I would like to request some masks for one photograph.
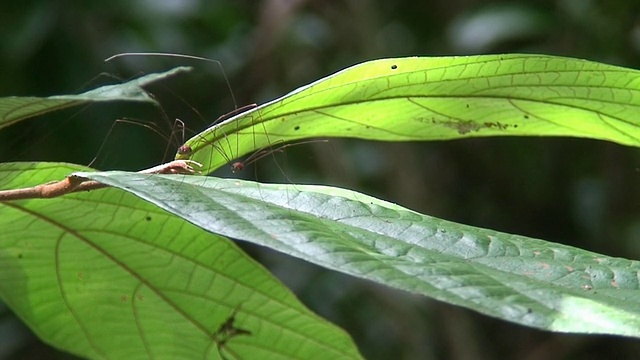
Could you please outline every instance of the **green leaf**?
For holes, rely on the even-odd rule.
[[[290,291],[228,239],[204,231],[126,192],[113,188],[99,191],[77,193],[55,199],[0,202],[0,298],[44,340],[57,347],[87,358],[102,359],[217,359],[222,354],[229,359],[272,359],[293,358],[356,359],[361,357],[348,335],[306,309]],[[15,188],[35,185],[62,178],[71,172],[88,169],[64,164],[16,164],[0,164],[0,188]],[[250,332],[234,336],[229,335],[242,330]]]
[[[354,66],[294,91],[280,98],[215,125],[186,142],[192,151],[177,154],[176,159],[189,158],[204,164],[203,172],[208,173],[236,158],[255,150],[283,142],[313,137],[346,137],[386,141],[418,141],[490,136],[572,136],[606,140],[632,146],[640,146],[640,133],[638,115],[640,111],[640,72],[633,70],[584,60],[540,55],[521,55],[515,54],[460,57],[421,57],[377,60]]]
[[[420,214],[358,193],[329,187],[268,185],[243,181],[191,176],[146,176],[134,173],[106,172],[78,174],[126,190],[213,233],[263,245],[328,268],[465,307],[498,318],[536,328],[561,332],[613,334],[640,337],[640,297],[637,297],[640,262],[616,258],[550,242],[463,225]]]
[[[4,97],[0,98],[0,129],[25,119],[46,113],[92,102],[119,101],[134,101],[151,103],[157,105],[156,100],[151,97],[142,87],[152,83],[183,72],[190,71],[189,67],[179,67],[162,73],[155,73],[149,74],[122,84],[104,86],[78,95],[66,95],[46,97]]]

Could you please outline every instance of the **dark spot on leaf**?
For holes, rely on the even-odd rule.
[[[18,257],[20,259],[24,258],[23,257],[23,255],[22,254],[18,254],[17,258]]]
[[[529,119],[529,115],[524,115],[524,119]]]
[[[467,121],[460,121],[456,123],[455,127],[458,131],[459,134],[463,135],[470,132],[480,130],[480,125],[471,120]]]
[[[398,68],[397,65],[395,65],[395,64],[391,66],[391,69],[394,70]]]
[[[296,131],[300,129],[300,126],[295,126],[294,129]]]
[[[533,311],[531,308],[527,308],[527,314],[531,314]]]
[[[496,128],[500,130],[506,130],[509,126],[508,124],[504,124],[499,122],[485,122],[484,125],[488,128]]]
[[[500,122],[486,122],[480,123],[476,121],[472,120],[440,120],[433,118],[431,123],[445,126],[453,129],[457,131],[459,135],[464,135],[471,132],[477,132],[486,129],[508,130],[509,128],[513,128],[518,127],[514,124],[508,124]]]
[[[151,216],[146,216],[145,219],[147,221],[151,221],[152,220]]]
[[[467,109],[471,107],[470,106],[469,104],[466,104],[466,107]]]

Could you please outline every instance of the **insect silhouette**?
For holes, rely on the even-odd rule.
[[[278,146],[273,144],[265,147],[253,153],[249,156],[243,161],[236,161],[231,164],[231,171],[234,173],[241,171],[247,166],[265,157],[273,154],[277,152],[282,152],[286,148],[294,146],[312,143],[325,142],[329,141],[325,139],[316,139],[314,140],[301,141],[293,143],[285,144]]]
[[[227,142],[228,150],[221,143],[210,143],[209,146],[222,155],[226,162],[230,164],[232,173],[236,173],[242,171],[245,167],[265,157],[273,154],[277,152],[282,152],[287,148],[296,145],[317,142],[326,142],[329,140],[313,140],[303,141],[277,146],[278,141],[263,147],[253,153],[243,160],[233,161],[235,157],[233,153],[233,148],[227,135],[225,134],[223,139]],[[238,108],[235,96],[233,92],[229,81],[220,62],[216,60],[190,55],[166,53],[143,52],[137,53],[124,53],[115,55],[105,60],[105,62],[110,61],[116,58],[130,56],[149,56],[176,57],[213,62],[219,66],[230,93],[235,109],[221,116],[210,124],[209,128],[229,118],[257,107],[257,104],[249,104]],[[194,150],[188,145],[184,144],[178,148],[178,156],[184,159],[189,159]],[[184,139],[185,127],[183,122],[176,118],[180,130]],[[235,156],[238,152],[236,143]],[[283,175],[285,173],[281,168]],[[281,166],[276,163],[279,168]]]
[[[222,359],[227,360],[229,359],[224,355],[223,350],[231,352],[230,349],[226,348],[227,343],[235,337],[244,335],[247,336],[251,336],[252,332],[249,330],[237,327],[235,325],[236,316],[239,309],[239,308],[235,308],[228,318],[223,322],[213,334],[213,339],[216,344],[218,351],[218,353]],[[237,357],[235,353],[233,357]]]

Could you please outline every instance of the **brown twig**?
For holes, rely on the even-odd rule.
[[[18,189],[4,190],[0,191],[0,201],[42,198],[52,198],[75,192],[84,191],[88,191],[108,187],[108,185],[93,180],[71,175],[62,180],[48,183],[26,188]],[[175,160],[168,163],[156,166],[139,172],[146,174],[193,174],[197,171],[193,169],[193,165],[203,166],[196,162],[189,160]]]

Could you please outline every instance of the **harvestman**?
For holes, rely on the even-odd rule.
[[[223,148],[213,143],[209,144],[212,148],[219,152],[231,166],[232,173],[241,171],[247,166],[259,160],[276,152],[282,152],[285,148],[297,145],[319,142],[328,142],[328,140],[311,140],[282,145],[274,148],[274,143],[259,149],[244,160],[232,162],[235,158],[227,135],[223,134],[226,142],[229,142],[229,154],[227,154]],[[213,126],[231,117],[257,107],[257,104],[249,104],[241,107],[237,107],[236,99],[227,76],[219,61],[202,57],[189,55],[165,53],[137,52],[135,53],[123,53],[112,56],[105,60],[105,62],[121,57],[130,56],[153,56],[176,57],[213,62],[219,66],[231,95],[234,105],[237,108],[228,113],[221,116],[208,126]],[[189,156],[193,150],[187,145],[183,145],[178,148],[178,153],[185,156]],[[175,120],[184,138],[185,127],[183,122],[178,119]],[[144,126],[149,128],[157,133],[161,134],[149,125],[145,124]],[[121,122],[132,122],[122,118]],[[173,131],[171,136],[167,140],[173,140]],[[202,116],[196,110],[192,108],[200,117]]]

